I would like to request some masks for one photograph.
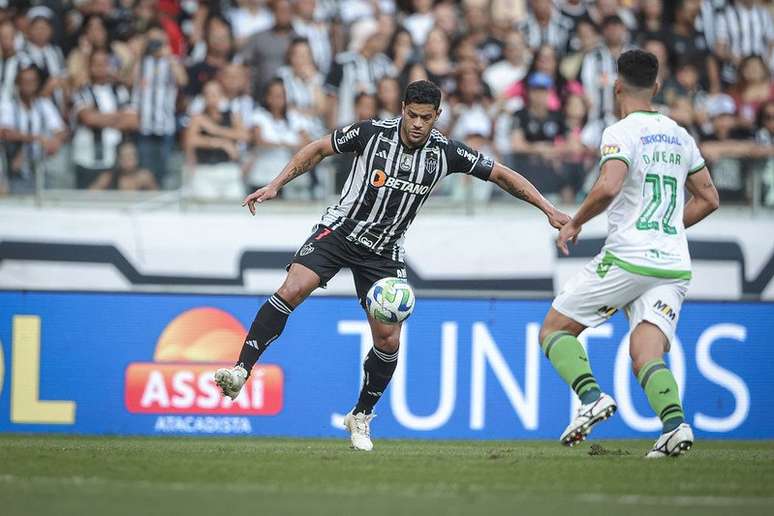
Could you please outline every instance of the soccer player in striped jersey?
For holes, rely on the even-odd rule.
[[[273,199],[284,185],[311,169],[324,158],[335,153],[355,153],[355,158],[339,202],[326,210],[320,223],[292,259],[283,285],[260,309],[249,331],[235,367],[216,371],[215,377],[225,396],[236,397],[255,363],[271,342],[279,337],[291,312],[316,289],[324,286],[343,266],[352,269],[358,298],[364,307],[366,294],[373,282],[386,277],[406,277],[403,246],[405,233],[430,194],[444,177],[454,173],[467,174],[493,182],[508,193],[533,205],[545,213],[551,226],[559,229],[569,217],[555,208],[524,177],[463,144],[446,138],[433,127],[440,114],[441,90],[429,81],[418,81],[410,84],[404,93],[402,116],[393,120],[359,122],[340,129],[302,148],[271,183],[247,196],[243,203],[254,216],[256,205]],[[373,408],[387,386],[397,365],[400,326],[381,323],[369,317],[374,346],[364,361],[365,380],[357,403],[345,418],[345,425],[350,432],[352,447],[359,450],[371,451],[370,426]]]
[[[561,228],[556,245],[568,255],[567,241],[575,241],[584,223],[607,210],[609,233],[603,249],[581,272],[567,283],[554,301],[541,329],[540,338],[544,352],[556,370],[580,398],[581,404],[576,416],[560,437],[563,444],[572,446],[586,437],[594,425],[616,412],[616,402],[601,390],[591,370],[586,352],[577,337],[585,328],[603,325],[618,309],[623,309],[631,324],[630,352],[634,372],[652,408],[664,424],[662,433],[646,457],[653,458],[681,455],[693,444],[693,433],[685,418],[676,381],[662,358],[670,347],[691,276],[691,264],[685,229],[702,220],[718,207],[718,194],[694,139],[674,121],[652,109],[650,101],[657,91],[658,61],[654,54],[633,49],[622,54],[617,61],[618,75],[614,90],[623,117],[604,131],[601,144],[601,169],[599,178],[573,219]],[[686,204],[684,197],[685,187],[693,195]]]

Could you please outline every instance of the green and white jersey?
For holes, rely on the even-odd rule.
[[[616,265],[633,273],[669,278],[691,279],[691,265],[683,219],[684,197],[684,185],[688,176],[701,170],[705,165],[694,139],[672,119],[656,112],[637,111],[604,130],[601,145],[601,163],[615,159],[625,162],[629,169],[621,190],[608,208],[608,235],[604,249],[603,266]]]

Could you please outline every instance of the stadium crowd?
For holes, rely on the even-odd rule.
[[[774,206],[774,82],[774,27],[771,3],[754,0],[466,0],[459,2],[439,0],[0,0],[0,193],[30,194],[37,186],[99,190],[147,190],[182,187],[192,198],[238,199],[249,190],[268,182],[300,146],[334,128],[358,120],[398,116],[402,89],[413,80],[430,79],[445,92],[438,129],[518,169],[542,190],[566,202],[575,202],[593,180],[602,130],[616,120],[612,88],[618,54],[635,45],[653,52],[662,64],[657,108],[682,124],[697,138],[724,199],[749,201],[754,177],[764,187],[756,191],[762,203]],[[292,182],[281,194],[288,199],[321,198],[334,192],[348,170],[345,155],[333,167],[323,167]],[[487,200],[496,194],[490,185],[461,178],[443,186],[442,194]]]

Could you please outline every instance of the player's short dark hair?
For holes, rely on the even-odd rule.
[[[618,69],[618,73],[625,83],[636,88],[649,88],[654,85],[658,74],[658,60],[654,54],[638,49],[634,49],[625,52],[619,57],[617,63]]]
[[[403,102],[407,105],[412,103],[421,104],[432,104],[437,111],[440,106],[442,93],[438,86],[431,82],[426,80],[419,80],[411,83],[407,86],[404,93]]]

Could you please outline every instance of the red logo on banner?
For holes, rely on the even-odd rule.
[[[130,413],[161,414],[255,415],[274,415],[282,411],[284,371],[278,366],[269,364],[256,365],[236,401],[222,396],[212,377],[217,368],[231,366],[239,353],[246,331],[235,318],[223,310],[208,307],[188,310],[177,317],[165,328],[158,340],[153,363],[131,363],[126,370],[125,389],[125,404]]]

